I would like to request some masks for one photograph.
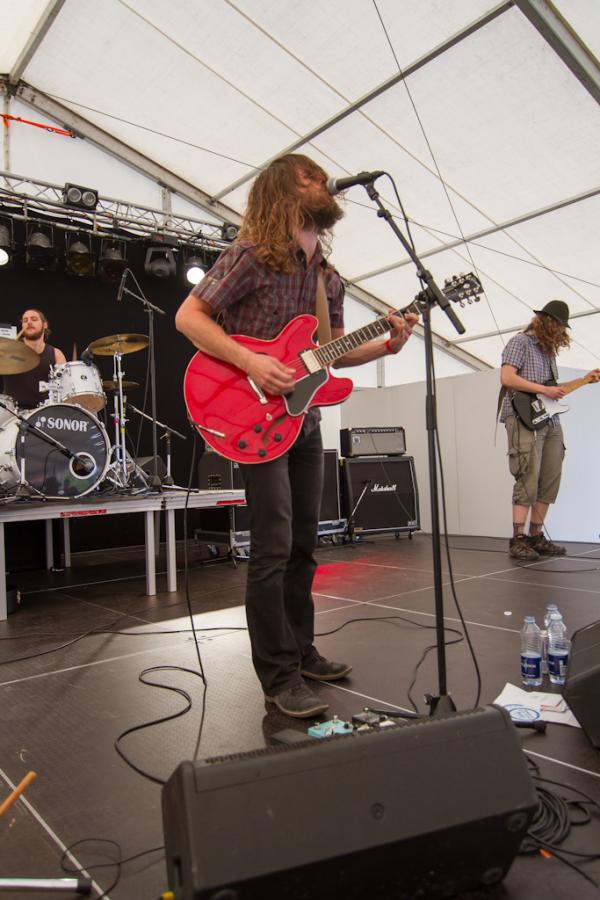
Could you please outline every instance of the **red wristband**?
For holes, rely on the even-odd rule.
[[[398,353],[400,349],[399,346],[396,350],[392,349],[391,344],[391,338],[388,338],[385,342],[385,346],[388,353],[389,354],[394,355]]]

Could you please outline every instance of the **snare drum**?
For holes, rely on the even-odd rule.
[[[79,361],[74,361],[52,366],[49,381],[51,402],[60,403],[76,404],[91,412],[97,412],[105,406],[106,400],[102,385],[102,380],[98,368],[94,365]]]
[[[17,412],[17,405],[15,400],[10,396],[6,394],[0,394],[0,402],[5,405],[0,407],[0,430],[8,423],[15,420],[13,414]],[[5,410],[4,406],[9,407]]]
[[[19,420],[14,420],[0,430],[0,491],[13,494],[21,482],[21,463],[24,457],[24,484],[47,499],[77,498],[91,492],[104,478],[110,460],[110,446],[104,427],[91,413],[77,406],[62,404],[48,404],[23,413],[30,428],[24,430],[24,441],[22,441]],[[35,434],[37,428],[57,440],[86,464],[83,472],[77,462]]]

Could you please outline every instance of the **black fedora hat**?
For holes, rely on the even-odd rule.
[[[534,310],[534,313],[548,315],[566,327],[570,327],[568,322],[569,316],[569,307],[564,301],[558,300],[552,300],[545,305],[542,310]]]

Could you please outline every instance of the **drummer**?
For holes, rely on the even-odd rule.
[[[26,409],[32,409],[38,406],[47,399],[47,391],[40,391],[39,386],[40,382],[48,382],[50,374],[50,366],[66,363],[66,359],[62,351],[46,342],[50,332],[48,319],[41,310],[33,308],[25,311],[21,318],[22,337],[25,344],[38,354],[39,362],[36,367],[26,372],[15,375],[4,375],[4,393],[14,398],[19,408]]]

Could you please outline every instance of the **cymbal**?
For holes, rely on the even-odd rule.
[[[148,337],[140,334],[117,334],[98,339],[90,344],[88,348],[93,354],[110,356],[110,355],[131,353],[146,348],[149,342]]]
[[[5,375],[11,375],[20,374],[31,370],[37,366],[39,362],[39,355],[33,350],[25,344],[14,339],[0,337],[0,374]]]
[[[111,380],[103,380],[102,385],[105,390],[112,391],[117,391],[119,386],[118,381],[110,379]],[[134,381],[125,381],[125,379],[122,383],[123,390],[131,390],[139,387],[139,383]]]

